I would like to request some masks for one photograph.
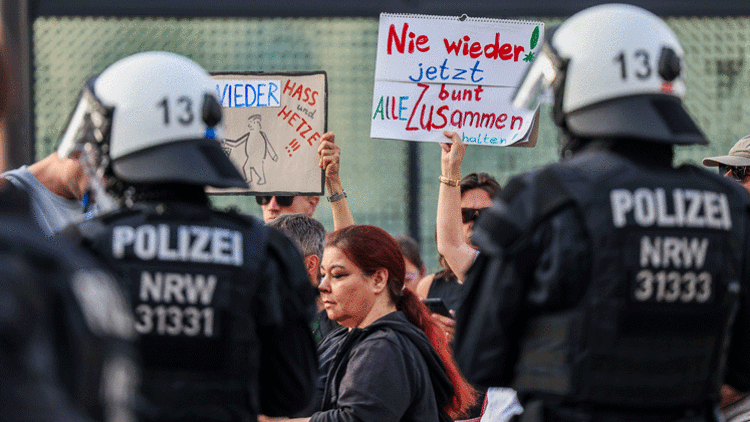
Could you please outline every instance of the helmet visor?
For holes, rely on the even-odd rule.
[[[533,63],[529,67],[513,97],[513,105],[516,109],[527,110],[535,110],[560,73],[560,68],[558,64],[560,60],[548,43],[545,43]]]
[[[69,157],[77,151],[80,151],[83,137],[85,116],[90,108],[87,99],[82,95],[73,113],[70,118],[64,134],[63,135],[58,146],[57,151],[58,155],[62,157]]]
[[[112,109],[106,107],[96,98],[91,87],[93,84],[93,78],[84,88],[75,109],[69,120],[64,133],[58,145],[57,152],[61,157],[70,157],[80,150],[83,144],[90,142],[102,143],[107,135],[111,123]]]

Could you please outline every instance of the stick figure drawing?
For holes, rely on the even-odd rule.
[[[266,134],[261,129],[261,115],[255,114],[248,118],[248,127],[249,131],[235,140],[225,139],[223,143],[225,151],[229,154],[231,160],[237,164],[242,163],[242,170],[246,179],[249,184],[263,185],[267,182],[264,169],[264,162],[268,158],[275,162],[278,161],[278,156],[268,138]]]

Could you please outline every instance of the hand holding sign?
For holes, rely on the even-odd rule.
[[[452,143],[441,143],[442,150],[441,157],[441,165],[442,175],[451,179],[461,179],[461,166],[465,152],[466,146],[456,132],[448,131],[443,131],[444,135]]]
[[[349,207],[341,180],[339,176],[339,167],[341,152],[339,146],[334,144],[336,135],[332,132],[327,132],[321,137],[321,141],[317,151],[319,159],[319,167],[325,170],[325,182],[331,204],[334,226],[334,230],[338,230],[355,224],[351,211]]]
[[[317,151],[319,158],[319,167],[325,171],[326,180],[339,180],[339,173],[340,151],[339,146],[334,144],[335,138],[335,134],[332,132],[327,132],[321,137],[321,141]]]

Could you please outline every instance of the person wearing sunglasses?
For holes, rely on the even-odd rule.
[[[339,146],[335,144],[335,133],[327,132],[322,136],[318,147],[319,167],[325,171],[325,181],[327,190],[329,194],[326,198],[331,205],[334,227],[334,231],[354,224],[354,220],[346,199],[347,195],[344,190],[339,174],[339,170],[341,151]],[[292,213],[299,213],[309,216],[313,215],[320,199],[318,196],[286,196],[277,195],[273,196],[256,196],[256,202],[261,206],[264,221],[268,223],[280,215]]]
[[[300,213],[309,216],[313,215],[319,201],[319,196],[283,196],[278,195],[274,196],[256,196],[256,203],[261,206],[264,221],[268,223],[280,215],[291,213]]]
[[[453,316],[461,304],[464,276],[478,253],[471,240],[475,222],[484,210],[491,205],[492,199],[501,189],[496,179],[486,173],[471,173],[461,178],[461,167],[466,148],[459,135],[454,132],[444,131],[445,143],[441,143],[441,170],[436,223],[436,240],[440,263],[443,269],[422,279],[417,286],[417,295],[422,298],[441,298]],[[433,313],[432,317],[444,331],[449,341],[453,340],[455,328],[455,318]],[[481,413],[481,404],[471,409],[471,417],[478,417]]]
[[[730,150],[728,155],[722,156],[704,158],[701,163],[708,167],[718,167],[719,174],[740,183],[744,188],[750,192],[750,148],[750,134],[739,140]],[[729,422],[744,420],[750,420],[750,394],[738,391],[730,385],[726,384],[721,389],[721,401],[720,406],[725,419]]]
[[[477,252],[471,242],[474,223],[482,210],[491,205],[493,196],[500,191],[500,184],[486,173],[472,173],[461,178],[461,167],[466,147],[456,133],[445,131],[444,135],[449,143],[442,143],[440,185],[437,210],[436,238],[440,264],[445,268],[422,279],[417,286],[417,294],[422,298],[442,298],[448,308],[455,311],[460,303],[462,281]],[[433,313],[433,316],[446,333],[447,337],[452,338],[454,322],[452,318]]]
[[[704,158],[702,161],[703,165],[709,167],[718,167],[719,174],[740,183],[744,188],[750,192],[750,163],[750,134],[737,141],[730,150],[728,155]]]
[[[502,189],[495,178],[486,173],[472,173],[461,179],[461,168],[466,148],[458,134],[450,131],[444,131],[445,142],[441,144],[441,170],[437,214],[436,241],[441,264],[457,276],[458,280],[462,281],[467,271],[476,258],[477,250],[471,239],[475,222],[483,210],[491,205],[493,197]],[[530,144],[535,144],[538,136],[539,122],[539,111],[535,116],[534,123],[528,136]]]
[[[461,178],[461,166],[467,146],[461,140],[460,136],[456,132],[445,131],[446,142],[441,144],[441,171],[436,223],[437,227],[436,241],[439,254],[443,256],[447,265],[457,277],[459,281],[463,281],[467,270],[473,262],[477,251],[471,239],[475,222],[481,211],[490,206],[493,198],[501,189],[497,180],[485,173],[472,173]]]

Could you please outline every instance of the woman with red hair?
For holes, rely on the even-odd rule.
[[[432,319],[427,309],[412,291],[404,288],[405,264],[398,243],[385,231],[374,226],[353,225],[329,234],[321,265],[323,277],[319,286],[322,301],[329,318],[343,326],[326,337],[320,348],[326,379],[319,410],[308,419],[312,422],[355,421],[406,421],[425,422],[448,421],[463,416],[476,399],[474,391],[457,370],[444,333]]]

